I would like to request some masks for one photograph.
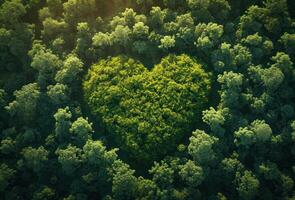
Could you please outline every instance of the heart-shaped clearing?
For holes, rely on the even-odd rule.
[[[188,131],[207,100],[207,95],[210,89],[210,80],[209,76],[196,61],[185,55],[176,56],[172,54],[162,59],[161,63],[155,66],[153,70],[148,71],[141,63],[123,56],[115,57],[102,61],[92,66],[87,75],[84,82],[84,89],[85,99],[94,115],[101,119],[107,128],[109,132],[114,134],[116,141],[120,148],[128,152],[135,158],[142,160],[155,160],[166,154],[169,150],[173,149]]]

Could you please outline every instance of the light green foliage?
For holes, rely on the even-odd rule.
[[[83,38],[85,39],[91,35],[90,32],[91,31],[88,23],[84,22],[80,22],[82,23],[78,23],[77,26],[77,35],[79,38]]]
[[[11,31],[10,31],[6,29],[1,27],[0,32],[1,40],[2,38],[1,45],[5,45],[4,41],[5,39],[8,40],[11,35]]]
[[[264,38],[257,33],[256,33],[252,35],[249,35],[241,40],[241,43],[246,45],[250,50],[254,60],[257,61],[254,59],[260,59],[264,56],[266,56],[270,54],[272,52],[273,48],[273,42],[266,38]]]
[[[68,107],[64,108],[66,109],[58,109],[58,110],[54,115],[55,121],[55,135],[59,141],[60,143],[64,143],[68,140],[69,140],[70,135],[69,134],[69,130],[71,126],[71,122],[70,120],[72,116],[72,113],[70,112]]]
[[[226,183],[232,182],[235,177],[236,173],[238,172],[242,172],[244,169],[244,167],[242,163],[237,159],[238,155],[239,154],[235,153],[230,157],[229,158],[225,158],[220,162],[222,172],[220,173],[225,173],[225,177],[228,182]]]
[[[223,75],[218,77],[218,81],[223,84],[223,88],[226,89],[238,90],[239,88],[242,84],[243,79],[243,75],[242,74],[238,74],[231,72],[225,72]]]
[[[195,17],[196,18],[202,22],[207,22],[213,20],[213,18],[208,9],[209,9],[210,4],[210,0],[186,0],[188,6],[192,12]]]
[[[278,89],[285,79],[285,74],[284,76],[283,70],[287,72],[290,71],[290,67],[292,66],[292,62],[290,62],[290,60],[283,59],[289,57],[284,57],[283,54],[277,54],[277,56],[272,58],[277,60],[276,61],[278,62],[272,65],[268,68],[262,68],[262,66],[252,66],[248,69],[253,74],[252,78],[257,82],[263,85],[268,93],[271,94],[277,91]],[[282,71],[280,68],[281,66],[283,69]]]
[[[239,139],[240,140],[236,140],[236,143],[239,144],[246,146],[250,146],[251,144],[255,143],[255,134],[254,132],[250,130],[246,127],[247,128],[241,128],[237,131],[235,133],[235,137]]]
[[[234,56],[233,65],[235,65],[242,68],[242,69],[248,67],[252,60],[252,55],[247,47],[245,47],[239,44],[238,44],[233,47],[233,52]]]
[[[251,99],[248,101],[252,101],[252,104],[250,105],[252,109],[255,113],[263,113],[263,111],[264,111],[267,104],[271,99],[271,98],[267,93],[263,93],[260,97],[253,97],[253,95],[249,95],[249,99]]]
[[[9,26],[18,23],[18,22],[21,18],[26,13],[26,9],[24,5],[22,4],[21,0],[12,0],[10,1],[4,1],[0,8],[0,20],[1,24],[5,24]]]
[[[157,187],[164,188],[168,188],[172,185],[174,178],[173,180],[174,173],[173,169],[168,166],[168,164],[162,161],[161,163],[156,163],[150,171],[149,169],[149,173],[153,175],[153,181],[159,186]]]
[[[46,0],[48,7],[49,11],[55,15],[56,16],[60,15],[62,12],[62,0]]]
[[[209,4],[210,1],[208,0],[203,0],[205,1],[199,0],[187,0],[187,2],[190,8],[193,9],[197,9],[206,8],[204,9],[208,8]]]
[[[281,42],[284,46],[284,48],[288,54],[293,56],[294,58],[295,46],[295,34],[291,34],[286,32],[281,36],[280,40],[280,44]]]
[[[260,184],[258,179],[254,176],[252,172],[248,171],[246,171],[242,174],[244,175],[238,175],[237,178],[238,185],[237,190],[241,199],[249,200],[251,199],[255,199],[255,197],[257,194],[258,193]]]
[[[152,27],[159,27],[163,25],[165,18],[167,14],[167,10],[163,10],[159,7],[152,7],[151,11],[150,12],[150,18],[149,20]]]
[[[182,166],[182,168],[179,173],[181,177],[188,185],[188,186],[192,187],[196,187],[201,184],[205,177],[204,176],[203,169],[199,166],[196,165],[193,161],[189,160],[186,164]]]
[[[93,57],[91,48],[92,42],[92,31],[91,31],[88,23],[82,22],[84,23],[78,23],[77,28],[77,39],[76,44],[75,51],[79,57],[80,58],[84,60],[92,59],[92,57]]]
[[[167,49],[172,48],[175,46],[175,40],[173,36],[164,36],[161,40],[161,46],[160,44],[159,48]]]
[[[107,60],[103,60],[90,69],[84,83],[85,98],[91,108],[93,113],[102,118],[108,129],[113,132],[122,149],[126,150],[134,156],[149,160],[158,156],[163,155],[170,149],[175,147],[177,143],[187,129],[190,120],[197,113],[199,113],[210,87],[209,75],[205,72],[197,62],[185,55],[177,56],[172,55],[165,58],[150,72],[145,69],[143,65],[131,59],[124,57],[117,57]]]
[[[149,32],[149,27],[147,26],[142,22],[137,22],[133,27],[133,33],[136,38],[140,39],[144,39],[148,36]]]
[[[218,75],[218,77],[217,81],[221,84],[222,90],[221,95],[220,93],[221,99],[221,104],[225,107],[235,107],[239,105],[238,102],[239,102],[240,94],[242,89],[243,79],[243,75],[238,73],[235,73],[231,71],[229,72],[225,72],[221,75]]]
[[[52,14],[49,9],[48,7],[45,7],[41,9],[38,11],[38,16],[40,20],[40,21],[44,21],[46,19],[51,17],[52,19]]]
[[[51,48],[54,53],[60,55],[62,55],[65,47],[65,40],[61,37],[57,37],[59,38],[54,39],[51,44]]]
[[[270,126],[263,121],[259,120],[256,120],[251,123],[251,128],[255,134],[258,142],[262,142],[269,141],[272,135],[272,130]]]
[[[123,17],[121,16],[115,16],[110,22],[111,30],[115,30],[117,26],[118,28],[119,24],[121,26],[125,26],[127,25]]]
[[[63,64],[63,66],[57,73],[55,77],[55,80],[59,83],[61,83],[67,85],[73,89],[75,89],[81,78],[80,76],[83,69],[83,64],[81,60],[77,57],[74,55],[68,55],[66,59]]]
[[[264,21],[266,30],[272,33],[277,34],[282,32],[286,26],[288,26],[291,22],[289,16],[287,4],[287,1],[285,0],[278,0],[280,1],[272,0],[266,0],[264,4],[265,8],[267,9],[266,14]]]
[[[99,32],[97,33],[93,36],[92,41],[93,46],[98,47],[103,47],[110,46],[111,44],[111,42],[110,35],[106,33]]]
[[[223,123],[224,125],[225,119],[223,115],[222,110],[217,110],[217,111],[212,107],[210,107],[210,109],[203,111],[203,115],[202,119],[205,123],[209,125],[212,131],[217,135],[223,136],[224,132],[225,132],[224,128],[222,128]]]
[[[234,133],[235,138],[236,138],[235,142],[238,146],[240,145],[248,147],[250,147],[250,145],[257,143],[262,143],[270,141],[272,135],[272,131],[271,127],[262,120],[254,120],[249,127],[240,128],[239,130]]]
[[[166,24],[170,24],[172,28],[172,30],[167,30],[165,31],[173,33],[176,37],[176,42],[177,48],[182,48],[180,49],[186,48],[190,48],[193,46],[192,45],[196,39],[195,31],[195,27],[194,20],[191,14],[192,13],[185,13],[187,14],[180,15],[176,17],[175,22],[171,22]]]
[[[69,95],[68,87],[65,85],[57,83],[58,84],[48,86],[47,89],[47,94],[53,103],[58,106],[65,105],[69,100],[69,98],[68,93]]]
[[[237,34],[238,37],[243,37],[247,35],[256,33],[257,32],[261,33],[268,32],[272,34],[279,35],[286,27],[290,26],[291,23],[287,9],[287,0],[266,0],[263,7],[261,7],[254,5],[248,8],[245,14],[241,17]]]
[[[211,62],[213,63],[214,67],[214,69],[218,72],[222,72],[226,70],[227,67],[229,70],[232,68],[232,64],[234,55],[233,56],[233,51],[230,44],[224,43],[223,42],[220,46],[220,48],[214,51],[211,57]]]
[[[137,199],[141,199],[152,200],[156,198],[157,198],[156,192],[157,188],[157,186],[152,180],[141,178],[143,177],[139,177],[138,179],[137,190]]]
[[[46,167],[46,163],[48,160],[48,156],[49,152],[42,146],[41,146],[37,148],[28,147],[23,149],[22,152],[23,157],[24,161],[24,165],[38,173],[39,172],[45,167]]]
[[[102,191],[102,194],[105,195],[110,194],[110,191],[103,191],[107,186],[111,191],[111,187],[110,183],[112,183],[112,179],[117,179],[113,176],[116,176],[117,168],[113,169],[113,166],[116,165],[115,162],[120,162],[117,157],[116,153],[117,149],[107,150],[103,143],[99,140],[94,141],[89,139],[83,147],[82,156],[83,163],[81,165],[77,170],[81,171],[82,168],[83,175],[82,178],[85,183],[89,186],[89,190],[94,191],[92,190],[97,190]],[[118,187],[112,190],[115,192],[114,193],[119,193],[117,196],[124,195],[124,191],[122,194],[120,191],[120,187],[125,187],[123,179],[122,185],[119,182],[117,186],[115,186],[113,181],[113,188]],[[125,176],[124,172],[116,177],[121,180],[120,176]],[[81,183],[78,182],[77,188]],[[121,162],[124,166],[126,164]],[[114,190],[119,190],[115,191]]]
[[[193,28],[194,24],[194,21],[190,13],[188,13],[181,15],[177,16],[175,22],[177,26],[181,29],[182,28]],[[178,31],[181,32],[181,30]]]
[[[228,1],[224,0],[186,0],[187,3],[192,12],[196,18],[202,22],[215,21],[223,22],[228,16],[231,8]]]
[[[94,47],[104,47],[109,46],[113,43],[112,42],[110,35],[107,33],[106,33],[99,32],[95,34],[92,39],[92,43]]]
[[[37,113],[38,103],[38,101],[40,97],[40,92],[38,87],[36,83],[32,83],[22,87],[20,90],[14,92],[15,100],[10,103],[9,104],[6,108],[11,116],[15,116],[22,120],[29,125],[29,124],[33,122]]]
[[[110,21],[110,25],[113,31],[111,34],[112,42],[113,43],[118,44],[124,46],[126,46],[131,39],[132,31],[133,33],[134,29],[136,34],[136,29],[138,30],[139,29],[146,34],[148,31],[148,27],[143,24],[146,24],[146,15],[138,15],[134,10],[130,8],[126,8],[125,11],[120,14],[120,16],[116,16]]]
[[[170,22],[165,23],[163,28],[166,32],[177,36],[183,39],[187,39],[190,37],[193,37],[194,33],[195,26],[194,25],[194,21],[190,13],[186,13],[188,14],[184,14],[176,16],[175,20]],[[187,36],[188,38],[186,38]],[[192,40],[191,42],[193,42]]]
[[[38,71],[38,76],[37,81],[38,85],[42,88],[46,88],[49,85],[53,83],[54,76],[61,66],[62,63],[60,59],[49,50],[47,49],[42,45],[36,42],[32,49],[29,53],[32,58],[32,62],[31,64],[32,68]]]
[[[265,87],[270,91],[274,91],[274,90],[278,89],[279,85],[283,82],[284,78],[284,75],[280,69],[275,67],[271,67],[267,69],[264,69],[261,74],[261,78],[263,82]]]
[[[64,172],[68,175],[74,175],[76,169],[81,165],[82,161],[81,154],[82,154],[82,150],[74,146],[70,145],[66,147],[68,148],[62,149],[58,149],[56,152],[56,153],[58,157],[58,161],[61,165]]]
[[[207,24],[201,23],[196,26],[195,31],[196,38],[197,38],[195,43],[196,47],[207,53],[215,47],[221,42],[221,38],[223,34],[223,27],[224,26],[213,23],[209,23]]]
[[[109,151],[106,150],[106,148],[100,140],[96,141],[88,140],[84,146],[83,147],[83,159],[89,164],[93,166],[99,166],[101,167],[106,166],[111,164],[117,159],[117,155],[116,153],[117,149],[113,149]]]
[[[293,63],[289,55],[283,52],[277,52],[276,55],[271,58],[271,60],[275,63],[271,66],[274,67],[278,68],[288,76],[291,75],[287,73],[290,73],[292,71],[293,67]]]
[[[135,23],[136,21],[136,17],[137,13],[131,8],[126,8],[124,12],[122,12],[122,16],[125,22],[128,27],[132,27]]]
[[[211,62],[213,63],[214,67],[215,70],[220,73],[221,72],[234,70],[235,71],[240,68],[243,68],[249,65],[251,61],[252,57],[251,53],[249,52],[248,48],[245,47],[240,45],[239,44],[232,47],[230,44],[226,43],[222,43],[218,49],[214,51],[213,52],[211,56]]]
[[[64,10],[63,14],[66,22],[73,26],[77,26],[75,25],[80,22],[91,21],[96,15],[96,5],[95,0],[87,0],[89,1],[81,0],[69,0],[63,4],[63,8]]]
[[[70,131],[74,136],[76,140],[77,144],[85,144],[87,140],[91,138],[93,132],[92,127],[92,123],[90,123],[89,124],[88,119],[85,119],[81,117],[76,120],[76,121],[72,123],[70,130]]]
[[[236,34],[237,34],[237,36],[241,38],[246,36],[250,34],[253,34],[257,32],[260,32],[262,28],[262,24],[260,20],[263,19],[265,13],[265,9],[263,8],[261,8],[255,5],[256,6],[253,6],[249,7],[245,14],[242,16],[241,17],[239,25],[239,28]]]
[[[225,0],[210,0],[210,4],[209,9],[211,14],[217,22],[218,21],[224,23],[224,22],[228,17],[230,13],[231,9],[231,6],[229,5],[229,1]]]
[[[130,37],[132,32],[130,28],[127,26],[118,25],[115,29],[111,34],[110,36],[111,38],[111,43],[112,43],[124,46],[128,44],[130,41]]]
[[[113,167],[113,173],[112,188],[112,192],[115,200],[116,199],[121,200],[134,199],[137,188],[137,179],[134,175],[134,170],[131,170],[128,165],[119,160],[114,162]]]
[[[68,27],[67,28],[67,23],[63,22],[65,21],[61,21],[54,19],[50,18],[52,17],[47,17],[43,22],[42,21],[44,29],[42,31],[42,35],[45,41],[50,41],[56,38],[57,37],[62,36],[62,34],[66,31]]]
[[[32,44],[32,40],[34,36],[34,25],[23,23],[23,18],[27,13],[26,6],[19,0],[7,0],[1,1],[0,12],[0,55],[1,53],[0,62],[0,69],[1,73],[7,71],[12,72],[17,70],[18,72],[23,69],[26,69],[29,65],[27,53],[30,48]],[[21,87],[19,86],[13,90]]]
[[[190,138],[190,143],[188,147],[188,150],[189,154],[193,157],[194,161],[202,166],[208,164],[213,161],[216,156],[215,155],[213,147],[214,147],[214,144],[218,142],[218,138],[211,136],[200,130],[197,130],[192,133],[193,134]]]

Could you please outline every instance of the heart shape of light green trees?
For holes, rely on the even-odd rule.
[[[170,150],[174,149],[184,136],[189,134],[193,125],[200,114],[203,107],[207,100],[208,93],[210,89],[210,75],[206,73],[200,64],[195,60],[186,55],[170,55],[166,57],[150,71],[139,62],[124,56],[113,57],[108,59],[102,60],[90,68],[85,78],[83,86],[85,99],[92,112],[98,119],[102,121],[109,133],[114,135],[114,139],[119,147],[133,157],[142,161],[147,161],[156,160],[167,154]]]

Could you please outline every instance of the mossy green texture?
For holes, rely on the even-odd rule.
[[[174,55],[170,55],[164,58],[150,71],[139,62],[125,56],[120,56],[102,60],[90,68],[86,76],[83,84],[85,99],[94,115],[104,123],[109,133],[115,135],[115,139],[119,147],[130,154],[134,158],[140,160],[155,160],[165,155],[171,150],[175,148],[185,134],[189,133],[192,125],[201,113],[202,109],[207,101],[207,96],[210,90],[210,74],[205,72],[201,65],[196,60],[184,54],[178,56]]]

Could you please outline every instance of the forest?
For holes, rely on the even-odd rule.
[[[295,0],[0,0],[0,199],[9,200],[295,200]]]

